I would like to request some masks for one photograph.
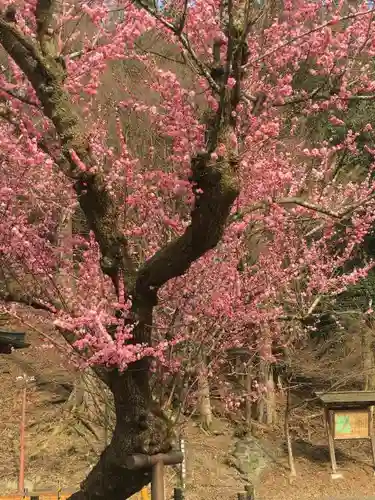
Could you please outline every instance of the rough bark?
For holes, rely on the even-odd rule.
[[[158,408],[153,406],[151,395],[149,389],[148,372],[143,365],[143,361],[135,364],[124,373],[113,372],[110,377],[110,388],[114,395],[116,414],[116,423],[111,442],[102,453],[98,462],[81,485],[81,490],[73,494],[69,499],[74,500],[100,500],[104,499],[121,500],[129,497],[150,481],[150,470],[132,471],[125,468],[124,460],[129,454],[138,453],[153,454],[157,452],[168,452],[171,445],[171,430],[168,422]]]
[[[260,359],[258,368],[259,380],[262,385],[266,387],[266,391],[259,395],[256,404],[256,417],[258,422],[270,425],[275,424],[276,414],[275,387],[273,373],[273,368],[271,364],[264,359]]]
[[[267,416],[266,422],[268,426],[276,423],[276,400],[273,368],[271,364],[268,368],[267,392],[266,400]]]

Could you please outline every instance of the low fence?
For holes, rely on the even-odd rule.
[[[67,500],[73,492],[72,490],[67,491],[63,490],[60,492],[35,492],[28,494],[23,495],[19,494],[12,494],[4,496],[0,496],[0,500]],[[238,493],[238,500],[255,500],[254,488],[251,486],[245,486],[245,492],[241,493]],[[174,488],[173,500],[184,500],[185,496],[182,488]],[[139,500],[150,500],[148,489],[144,487],[139,495]]]
[[[166,454],[157,454],[152,456],[140,454],[135,454],[127,457],[125,467],[131,470],[135,470],[151,468],[152,472],[151,487],[151,500],[165,500],[164,474],[165,470],[165,466],[179,465],[180,474],[179,481],[180,487],[174,487],[173,500],[184,500],[185,496],[185,481],[186,477],[185,450],[184,441],[181,440],[179,451],[172,451]],[[61,489],[54,492],[48,492],[44,491],[36,492],[29,492],[21,487],[24,483],[23,470],[21,471],[19,485],[19,491],[25,491],[25,493],[11,494],[4,496],[0,496],[0,500],[67,500],[75,490],[69,489],[70,490]],[[250,485],[246,485],[245,491],[237,494],[238,500],[255,500],[254,486]],[[149,490],[144,488],[132,499],[149,500]]]
[[[67,500],[73,492],[68,492],[64,493],[64,492],[59,493],[57,492],[53,492],[39,493],[35,492],[35,493],[26,494],[26,495],[17,494],[13,494],[4,496],[0,496],[0,500]]]
[[[0,500],[67,500],[74,491],[72,490],[62,490],[55,492],[31,492],[24,495],[20,494],[12,494],[4,496],[0,496]],[[139,500],[150,500],[149,492],[147,488],[143,488],[138,495]],[[174,488],[174,500],[183,500],[184,497],[182,488]]]

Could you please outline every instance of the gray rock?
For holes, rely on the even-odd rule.
[[[229,458],[229,463],[237,469],[246,480],[252,483],[255,483],[260,474],[270,463],[270,459],[263,449],[259,442],[254,437],[248,436],[236,442]]]

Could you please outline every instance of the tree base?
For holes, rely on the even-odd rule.
[[[126,468],[125,464],[126,458],[130,455],[137,453],[152,455],[159,453],[166,453],[171,450],[173,442],[173,433],[169,422],[160,410],[156,409],[144,418],[141,414],[137,422],[130,422],[126,419],[118,419],[111,442],[101,455],[99,461],[82,483],[79,491],[70,496],[68,500],[124,500],[139,491],[151,481],[151,469],[133,470]]]

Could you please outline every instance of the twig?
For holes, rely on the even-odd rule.
[[[274,48],[267,51],[262,55],[246,64],[244,67],[248,67],[256,63],[277,52],[281,49],[286,47],[299,40],[311,34],[319,31],[327,27],[332,25],[332,19],[314,28],[309,30],[301,34],[296,36]],[[347,15],[340,18],[339,21],[342,21],[356,18],[364,16],[375,12],[375,8],[364,12],[358,12]]]

